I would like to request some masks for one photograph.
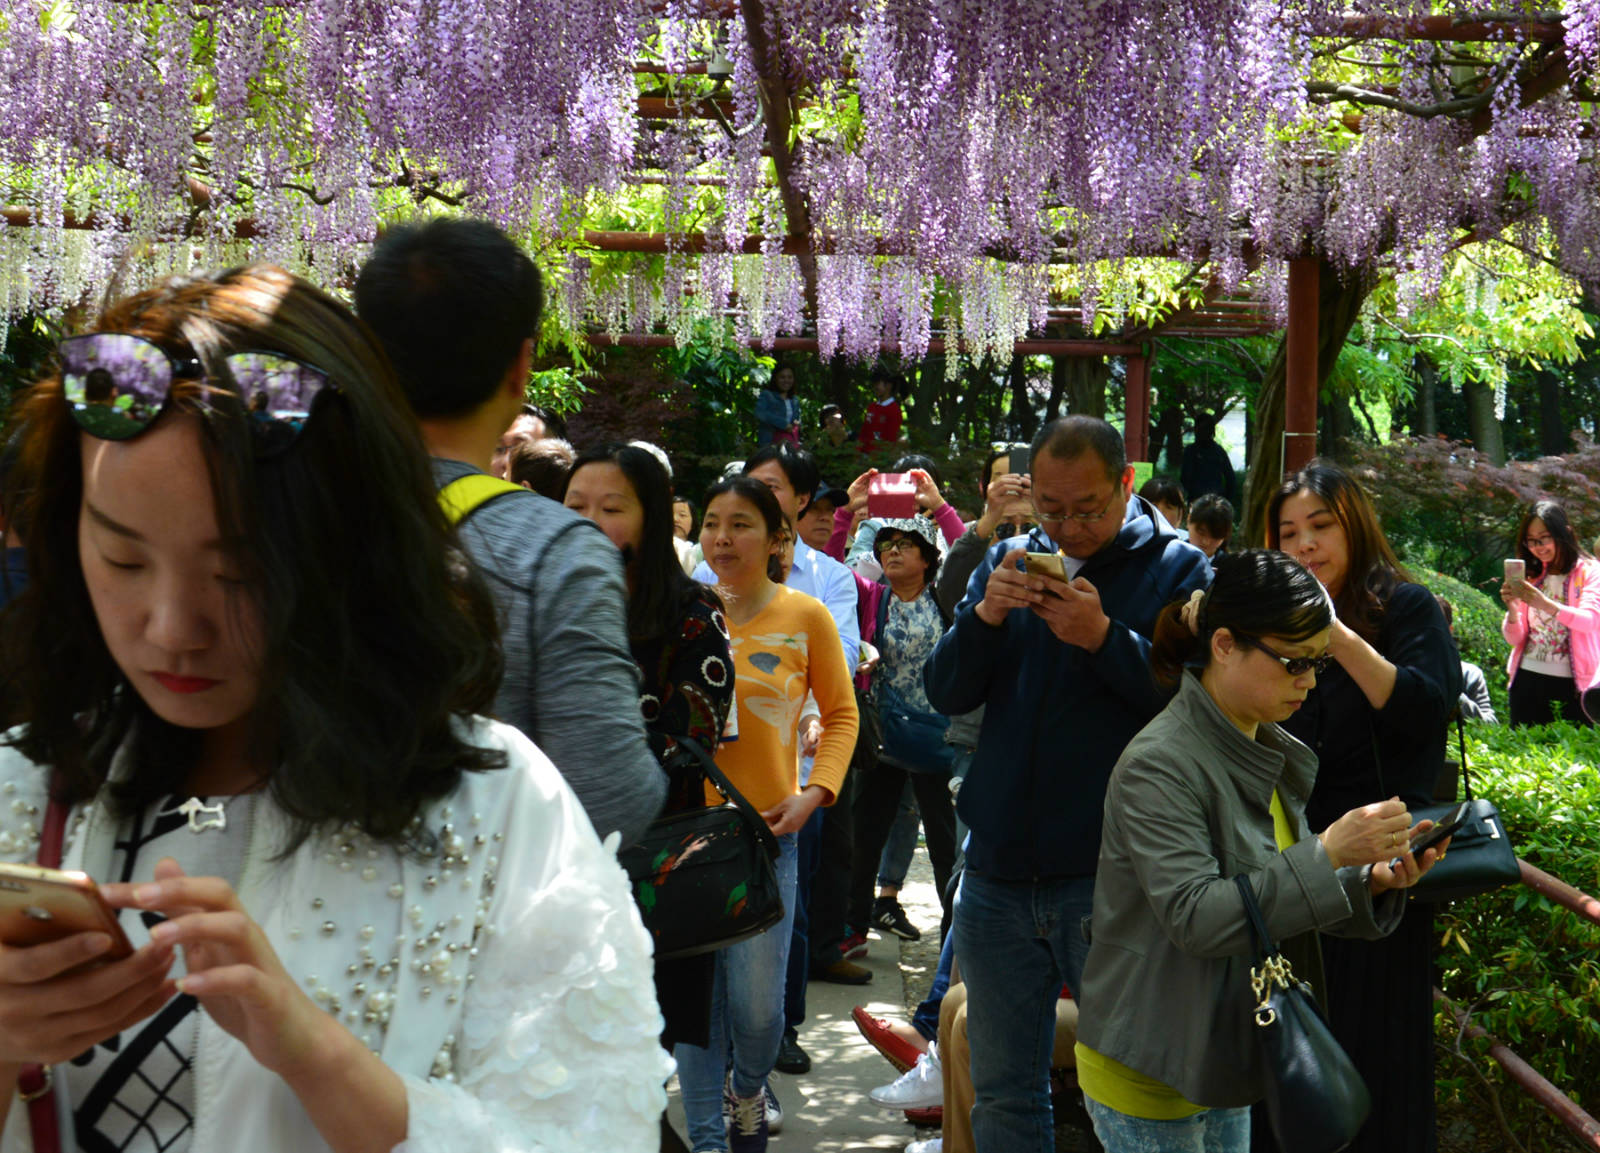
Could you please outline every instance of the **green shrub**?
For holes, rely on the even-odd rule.
[[[1470,1009],[1473,1021],[1504,1042],[1590,1114],[1600,1113],[1600,927],[1571,913],[1522,885],[1446,906],[1436,917],[1439,987],[1460,1007]],[[1600,893],[1600,827],[1593,818],[1600,805],[1600,731],[1562,723],[1538,728],[1473,727],[1468,730],[1468,756],[1476,791],[1495,802],[1520,858],[1590,894]],[[1529,1151],[1570,1148],[1564,1129],[1501,1073],[1482,1042],[1465,1041],[1456,1057],[1440,1055],[1440,1101],[1457,1101],[1496,1092],[1510,1129]],[[1436,1036],[1446,1049],[1456,1052],[1457,1027],[1441,1010]]]
[[[1437,595],[1450,601],[1454,612],[1454,633],[1463,659],[1479,666],[1484,670],[1496,716],[1504,723],[1509,717],[1505,668],[1509,650],[1499,629],[1504,610],[1500,603],[1467,584],[1447,575],[1413,564],[1407,568],[1413,578]]]

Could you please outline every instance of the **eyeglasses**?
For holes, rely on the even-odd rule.
[[[1290,676],[1299,677],[1312,670],[1319,676],[1323,674],[1333,661],[1332,655],[1327,653],[1313,657],[1308,656],[1286,657],[1279,654],[1258,640],[1241,634],[1235,634],[1236,640],[1241,644],[1258,650],[1278,661]]]
[[[876,546],[877,554],[882,556],[892,552],[897,552],[901,551],[912,552],[916,551],[918,546],[912,539],[902,537],[883,542]]]
[[[1060,524],[1069,521],[1081,524],[1095,523],[1105,518],[1121,492],[1120,488],[1115,488],[1105,504],[1099,511],[1091,513],[1049,513],[1039,509],[1036,503],[1032,504],[1034,511],[1040,523],[1044,525]]]
[[[128,440],[144,432],[167,409],[174,380],[205,378],[205,367],[192,355],[181,357],[142,337],[120,333],[96,333],[64,339],[59,345],[63,394],[80,428],[101,440]],[[339,391],[323,371],[275,352],[248,350],[228,354],[222,362],[248,415],[258,457],[271,456],[286,449],[298,436],[322,393]]]
[[[1530,537],[1525,538],[1525,543],[1530,549],[1544,547],[1555,543],[1552,536]]]

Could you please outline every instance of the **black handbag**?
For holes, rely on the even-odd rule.
[[[1338,1153],[1352,1142],[1370,1114],[1371,1100],[1367,1085],[1324,1021],[1309,986],[1296,979],[1287,960],[1271,938],[1248,876],[1235,876],[1249,922],[1253,944],[1251,982],[1256,1003],[1253,1011],[1254,1031],[1260,1051],[1270,1126],[1280,1148],[1298,1153]]]
[[[723,798],[724,804],[671,813],[654,820],[640,840],[618,852],[646,928],[654,939],[657,959],[685,957],[717,950],[765,931],[782,920],[784,907],[775,865],[780,849],[776,838],[755,808],[742,796],[698,743],[677,737],[679,756],[689,757]]]
[[[1521,880],[1520,864],[1496,806],[1485,798],[1474,798],[1466,759],[1463,722],[1457,717],[1461,777],[1469,809],[1468,821],[1453,836],[1445,853],[1412,889],[1411,894],[1418,901],[1443,902],[1491,891]],[[1452,802],[1412,810],[1413,819],[1441,820],[1456,808]]]
[[[882,754],[884,739],[883,729],[878,711],[869,693],[856,687],[855,692],[858,711],[859,725],[857,739],[852,754],[849,777],[857,778],[876,769]]]

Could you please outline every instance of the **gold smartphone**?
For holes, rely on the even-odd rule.
[[[1058,554],[1025,553],[1026,571],[1031,575],[1041,575],[1065,583],[1069,583],[1064,557]]]
[[[32,865],[0,864],[0,942],[9,947],[30,947],[84,932],[104,932],[112,938],[113,946],[96,960],[115,961],[131,955],[134,949],[119,924],[114,910],[106,903],[94,881],[86,873],[61,871]]]

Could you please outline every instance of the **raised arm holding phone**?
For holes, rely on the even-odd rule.
[[[1087,949],[1078,927],[1093,899],[1105,781],[1127,741],[1166,703],[1147,667],[1151,632],[1161,607],[1208,583],[1210,569],[1202,553],[1179,540],[1166,521],[1134,494],[1121,434],[1103,421],[1077,415],[1046,424],[1031,448],[1027,490],[1002,471],[999,496],[1009,500],[1028,491],[1038,529],[997,542],[973,572],[953,623],[924,669],[931,705],[952,717],[985,706],[982,731],[956,805],[971,831],[953,933],[968,989],[969,1021],[985,1023],[968,1031],[977,1104],[971,1117],[978,1148],[1046,1153],[1051,1124],[1046,1090],[1057,999],[1063,984],[1078,990]],[[1065,583],[1032,570],[1035,557],[1060,555]],[[1047,938],[1020,931],[1046,908]]]
[[[1499,594],[1507,609],[1501,630],[1512,651],[1508,664],[1511,725],[1542,724],[1554,720],[1558,710],[1563,720],[1582,725],[1591,725],[1596,708],[1590,696],[1600,682],[1600,565],[1579,543],[1562,506],[1554,501],[1539,501],[1527,510],[1517,532],[1517,557],[1505,560],[1505,578]]]

